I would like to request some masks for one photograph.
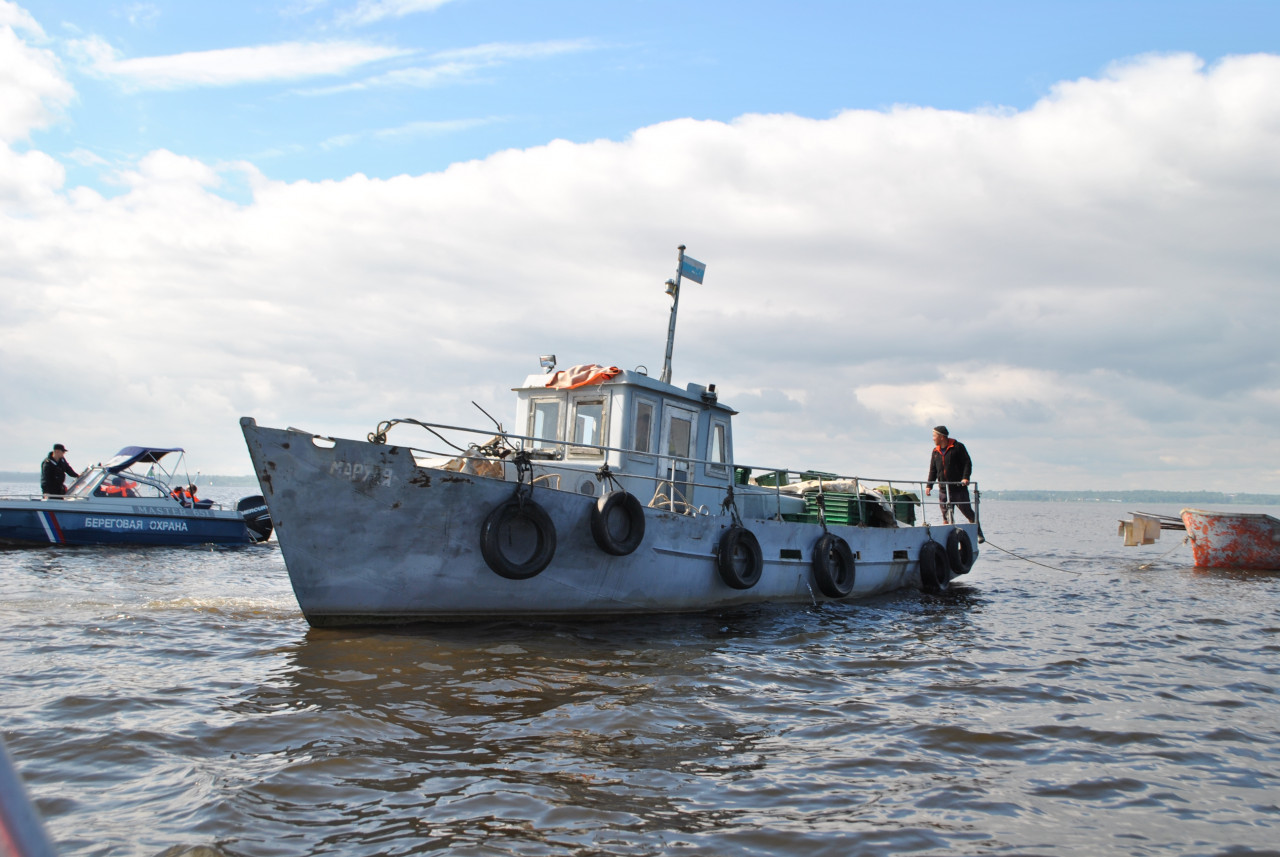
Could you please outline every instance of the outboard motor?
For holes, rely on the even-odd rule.
[[[268,508],[264,496],[256,495],[241,499],[236,508],[243,516],[247,527],[255,537],[256,542],[266,541],[271,535],[273,528]]]

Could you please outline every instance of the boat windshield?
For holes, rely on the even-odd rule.
[[[80,476],[67,490],[66,497],[92,497],[94,492],[102,482],[107,473],[101,466],[94,466],[82,472]]]
[[[66,496],[89,498],[162,498],[168,496],[167,488],[148,474],[140,474],[127,470],[114,474],[100,466],[95,466],[83,473],[68,491]]]

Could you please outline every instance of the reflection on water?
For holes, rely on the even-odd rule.
[[[904,645],[938,658],[936,638],[962,627],[964,611],[937,600],[925,607],[938,622],[928,629],[910,628],[893,617],[902,608],[918,612],[919,599],[874,606],[871,621],[886,620],[895,640],[865,651],[856,612],[845,607],[807,610],[761,608],[718,615],[591,623],[418,628],[378,634],[316,630],[283,651],[279,679],[234,704],[236,722],[258,717],[264,745],[275,747],[274,770],[241,796],[242,811],[259,831],[317,806],[328,808],[326,826],[348,832],[377,817],[377,839],[390,830],[431,838],[440,850],[482,845],[496,835],[554,849],[588,847],[607,834],[610,848],[642,844],[660,833],[720,837],[727,826],[754,830],[769,816],[776,825],[792,826],[777,804],[780,777],[772,769],[828,743],[849,741],[849,721],[877,707],[861,684],[905,665]],[[862,790],[873,785],[877,762],[871,753],[858,764]],[[855,789],[827,809],[842,818],[860,800]],[[806,794],[801,799],[821,815],[831,796]],[[832,651],[832,632],[849,633],[848,651]],[[823,785],[809,762],[802,779]],[[770,781],[761,792],[752,784],[763,777]],[[894,651],[887,662],[880,651],[890,644]],[[800,731],[808,748],[793,747]]]
[[[309,630],[297,610],[278,551],[271,545],[229,549],[0,551],[1,618],[12,631],[0,645],[0,727],[63,854],[706,854],[1267,853],[1277,812],[1272,794],[1280,774],[1276,687],[1278,575],[1192,570],[1181,555],[1140,569],[1171,544],[1132,554],[1114,543],[1114,524],[1088,507],[988,503],[985,527],[991,541],[1044,562],[1038,566],[990,549],[953,591],[937,597],[907,591],[858,604],[749,609],[690,616],[353,630]]]

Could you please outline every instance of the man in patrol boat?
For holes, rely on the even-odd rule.
[[[50,453],[42,463],[41,470],[41,492],[47,496],[54,497],[60,497],[66,494],[65,479],[68,475],[75,479],[80,477],[65,459],[66,447],[60,443],[55,443]]]

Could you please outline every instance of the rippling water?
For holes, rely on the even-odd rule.
[[[1131,509],[1116,504],[988,503],[983,512],[989,543],[963,585],[938,598],[911,591],[851,605],[751,609],[703,615],[575,623],[494,624],[390,631],[312,631],[299,614],[275,543],[234,549],[37,549],[1,551],[0,729],[62,855],[448,855],[1280,854],[1280,573],[1196,571],[1174,532],[1151,547],[1123,548],[1114,522]]]

